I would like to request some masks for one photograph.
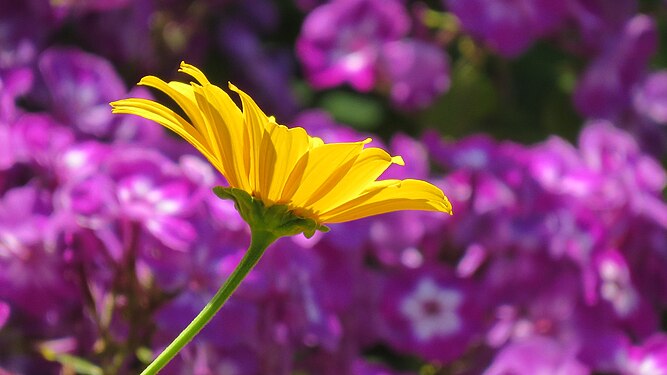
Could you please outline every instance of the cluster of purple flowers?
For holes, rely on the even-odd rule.
[[[307,79],[315,88],[328,88],[346,83],[356,90],[366,92],[372,89],[387,93],[396,107],[409,110],[426,107],[448,90],[450,83],[449,60],[444,49],[458,40],[451,34],[462,33],[473,38],[477,43],[506,58],[514,58],[525,52],[539,40],[549,39],[561,49],[588,61],[574,90],[573,102],[581,116],[616,120],[632,113],[639,119],[632,126],[642,128],[667,122],[664,84],[666,71],[649,73],[649,63],[658,48],[658,30],[654,19],[638,12],[639,3],[635,0],[606,1],[600,0],[577,0],[565,1],[531,0],[500,1],[488,0],[443,0],[443,12],[439,13],[420,4],[406,5],[403,1],[333,0],[315,8],[305,19],[296,45],[297,55],[303,65]],[[469,48],[468,39],[463,37],[457,52],[465,55]]]
[[[164,374],[342,374],[365,375],[416,374],[603,374],[642,375],[667,373],[667,333],[662,333],[667,302],[667,173],[655,156],[664,157],[667,116],[667,71],[650,72],[647,64],[658,47],[655,20],[638,14],[636,1],[447,0],[440,10],[394,0],[301,0],[292,5],[306,15],[294,48],[308,83],[319,90],[347,83],[356,90],[386,92],[389,103],[405,110],[428,106],[449,87],[447,39],[423,19],[456,16],[462,33],[504,57],[515,57],[547,37],[588,62],[573,93],[574,106],[587,118],[575,144],[556,136],[530,146],[477,134],[452,141],[433,131],[416,138],[400,133],[374,143],[404,157],[407,166],[390,168],[383,177],[427,179],[440,186],[453,202],[454,216],[420,212],[401,212],[332,226],[330,233],[280,239],[268,252],[211,324],[165,369]],[[141,117],[111,115],[108,102],[129,96],[150,97],[148,90],[129,87],[123,79],[171,71],[182,56],[194,61],[214,51],[225,58],[233,80],[273,111],[329,142],[360,140],[367,136],[340,124],[320,109],[303,110],[287,88],[296,75],[288,46],[263,47],[260,39],[280,28],[278,6],[272,1],[27,1],[0,4],[0,374],[136,373],[194,317],[233,270],[249,243],[248,229],[229,202],[214,197],[210,188],[225,181],[189,146]]]
[[[441,46],[409,35],[411,27],[410,15],[402,2],[397,0],[353,0],[349,1],[332,1],[315,8],[304,21],[296,46],[296,50],[309,81],[315,88],[329,88],[345,83],[362,92],[367,92],[378,86],[387,86],[392,102],[402,108],[415,108],[424,107],[431,103],[433,98],[447,90],[450,84],[448,58]]]

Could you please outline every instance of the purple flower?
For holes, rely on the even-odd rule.
[[[34,114],[28,113],[19,117],[13,125],[13,137],[15,137],[15,153],[17,160],[45,168],[44,172],[51,169],[58,158],[74,141],[74,134],[67,128],[58,123],[50,116],[46,114]],[[44,174],[35,176],[43,178],[49,176],[45,172]]]
[[[633,281],[630,266],[619,251],[609,250],[598,255],[593,263],[597,273],[598,291],[600,298],[610,306],[617,318],[636,336],[641,337],[651,334],[658,325],[658,317],[642,294],[636,287]]]
[[[657,30],[654,21],[647,15],[637,15],[628,21],[620,34],[613,43],[608,44],[586,69],[579,81],[575,90],[574,97],[575,106],[579,112],[586,116],[594,118],[614,118],[621,114],[631,103],[631,93],[634,85],[638,84],[646,71],[649,60],[656,50],[658,42]]]
[[[638,0],[617,0],[612,3],[604,0],[573,0],[567,2],[569,17],[574,20],[579,29],[579,38],[581,38],[581,45],[576,48],[585,55],[596,54],[614,42],[615,37],[623,28],[625,23],[637,13],[638,9]]]
[[[358,91],[369,91],[376,84],[376,65],[384,43],[399,39],[407,33],[410,21],[403,6],[399,1],[361,0],[337,0],[318,7],[308,14],[303,24],[296,46],[297,55],[304,66],[306,75],[312,85],[318,88],[326,88],[348,83]]]
[[[620,360],[620,370],[623,375],[658,375],[667,374],[667,336],[661,333],[657,333],[640,345],[629,348],[627,356]]]
[[[71,215],[78,225],[98,230],[113,228],[118,222],[130,221],[139,223],[151,234],[166,246],[178,250],[187,250],[196,237],[196,231],[190,219],[209,192],[212,182],[211,168],[195,168],[198,164],[184,156],[182,163],[188,170],[188,174],[178,165],[158,152],[121,144],[111,145],[88,142],[79,144],[62,153],[56,169],[62,181],[55,196],[55,203],[64,215]]]
[[[141,222],[146,229],[164,244],[174,249],[183,250],[187,249],[196,237],[196,231],[190,222],[185,219],[203,198],[203,191],[191,181],[183,176],[178,166],[174,164],[157,152],[135,148],[128,148],[122,153],[118,153],[108,160],[106,167],[109,175],[116,185],[116,195],[118,202],[120,215],[128,219]]]
[[[448,90],[450,83],[448,58],[444,50],[433,44],[423,41],[405,38],[405,39],[388,42],[382,45],[380,55],[379,68],[390,85],[390,96],[392,101],[397,107],[405,109],[421,109],[431,104],[436,97]]]
[[[33,186],[24,186],[11,189],[3,194],[0,209],[0,238],[1,248],[5,256],[18,255],[30,248],[45,244],[46,240],[50,210],[47,193]]]
[[[475,37],[481,40],[502,55],[509,57],[517,56],[523,52],[538,39],[552,32],[561,26],[567,14],[566,2],[558,2],[546,0],[445,0],[445,4],[460,20],[465,30]]]
[[[450,362],[467,351],[468,345],[477,333],[479,311],[470,297],[474,294],[470,285],[463,281],[455,278],[443,269],[434,267],[429,269],[422,268],[393,275],[387,279],[383,290],[381,312],[384,336],[391,346],[398,350],[416,354],[433,361]]]
[[[634,105],[637,112],[652,121],[659,124],[667,125],[667,71],[663,70],[649,75],[638,89],[634,92]]]
[[[572,347],[564,346],[553,340],[546,338],[535,337],[514,343],[502,349],[496,356],[492,364],[483,374],[486,375],[500,375],[509,374],[518,375],[551,374],[585,375],[590,373],[590,369],[576,358],[576,354]]]
[[[667,183],[667,174],[661,166],[651,157],[641,152],[637,143],[628,133],[613,127],[609,122],[602,121],[589,123],[582,131],[579,142],[582,156],[585,163],[589,169],[600,177],[599,182],[590,193],[587,204],[608,212],[611,216],[616,215],[623,216],[619,210],[623,208],[630,209],[635,213],[644,215],[667,227],[667,204],[660,198],[660,193]]]
[[[13,121],[19,116],[20,111],[16,104],[16,100],[28,92],[32,88],[33,82],[33,71],[27,68],[18,68],[5,71],[0,71],[0,123],[7,121]]]
[[[154,2],[145,0],[128,1],[126,6],[98,13],[93,16],[80,18],[73,26],[77,29],[79,35],[87,45],[89,49],[114,61],[126,64],[132,69],[138,70],[137,77],[143,72],[157,69],[164,54],[159,54],[152,38],[152,28],[156,24],[151,22],[151,18],[157,15],[158,7]],[[118,27],[121,23],[124,27]],[[176,25],[172,24],[177,31]],[[100,43],[101,39],[105,43]]]
[[[0,202],[0,298],[14,306],[32,319],[39,319],[46,314],[53,313],[53,319],[44,323],[48,325],[57,324],[64,318],[62,314],[77,300],[77,293],[71,282],[67,277],[72,276],[63,270],[64,262],[60,249],[57,245],[57,228],[51,216],[52,210],[49,193],[33,186],[28,185],[23,187],[15,188],[5,193]],[[66,330],[66,324],[61,327]]]
[[[112,116],[108,108],[108,103],[113,100],[126,94],[125,86],[110,63],[99,57],[73,49],[52,48],[42,53],[40,57],[39,66],[45,83],[51,95],[51,108],[62,122],[72,124],[84,133],[94,135],[99,137],[108,136],[111,124],[116,118]]]
[[[11,309],[10,309],[9,305],[1,301],[0,302],[0,331],[2,328],[7,322],[10,316]]]
[[[0,29],[4,32],[0,33],[0,73],[7,70],[26,66],[32,63],[42,45],[46,40],[56,23],[51,11],[50,3],[46,0],[29,0],[20,2],[4,2],[0,7]]]

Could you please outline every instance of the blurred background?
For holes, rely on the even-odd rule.
[[[667,374],[667,174],[667,2],[656,0],[331,0],[5,0],[0,3],[0,375],[63,374],[136,374],[169,343],[206,303],[235,266],[249,243],[248,229],[230,204],[215,197],[210,188],[225,182],[192,147],[153,123],[134,116],[111,115],[108,102],[127,97],[165,98],[134,84],[148,74],[171,80],[187,79],[176,71],[181,60],[198,66],[222,88],[229,80],[250,94],[278,123],[302,127],[330,142],[374,138],[374,143],[404,157],[407,166],[389,169],[384,178],[424,178],[441,187],[453,203],[454,215],[404,211],[331,227],[331,233],[280,239],[210,325],[165,369],[164,374],[221,375],[308,374],[395,375]]]

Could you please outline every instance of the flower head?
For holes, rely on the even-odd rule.
[[[230,83],[229,88],[239,94],[243,107],[242,111],[224,90],[210,83],[204,74],[194,66],[182,63],[180,71],[192,76],[196,82],[188,84],[174,81],[168,83],[154,76],[144,77],[139,84],[153,87],[167,94],[181,107],[188,120],[162,104],[147,99],[133,98],[121,100],[111,103],[114,113],[126,113],[138,115],[157,122],[176,133],[194,146],[222,173],[235,192],[244,192],[267,207],[277,205],[284,206],[296,216],[313,221],[318,224],[344,222],[378,214],[400,210],[425,210],[451,213],[451,204],[439,188],[424,181],[411,179],[399,180],[376,180],[392,164],[404,164],[400,156],[391,156],[381,148],[364,148],[370,139],[357,142],[325,143],[319,138],[310,136],[300,127],[291,128],[278,124],[274,117],[266,115],[248,95]]]

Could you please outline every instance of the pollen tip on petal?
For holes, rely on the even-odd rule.
[[[367,138],[361,142],[364,145],[368,144],[372,142],[372,138],[369,137]]]
[[[403,166],[406,164],[401,156],[394,156],[391,158],[391,162],[398,165]]]

